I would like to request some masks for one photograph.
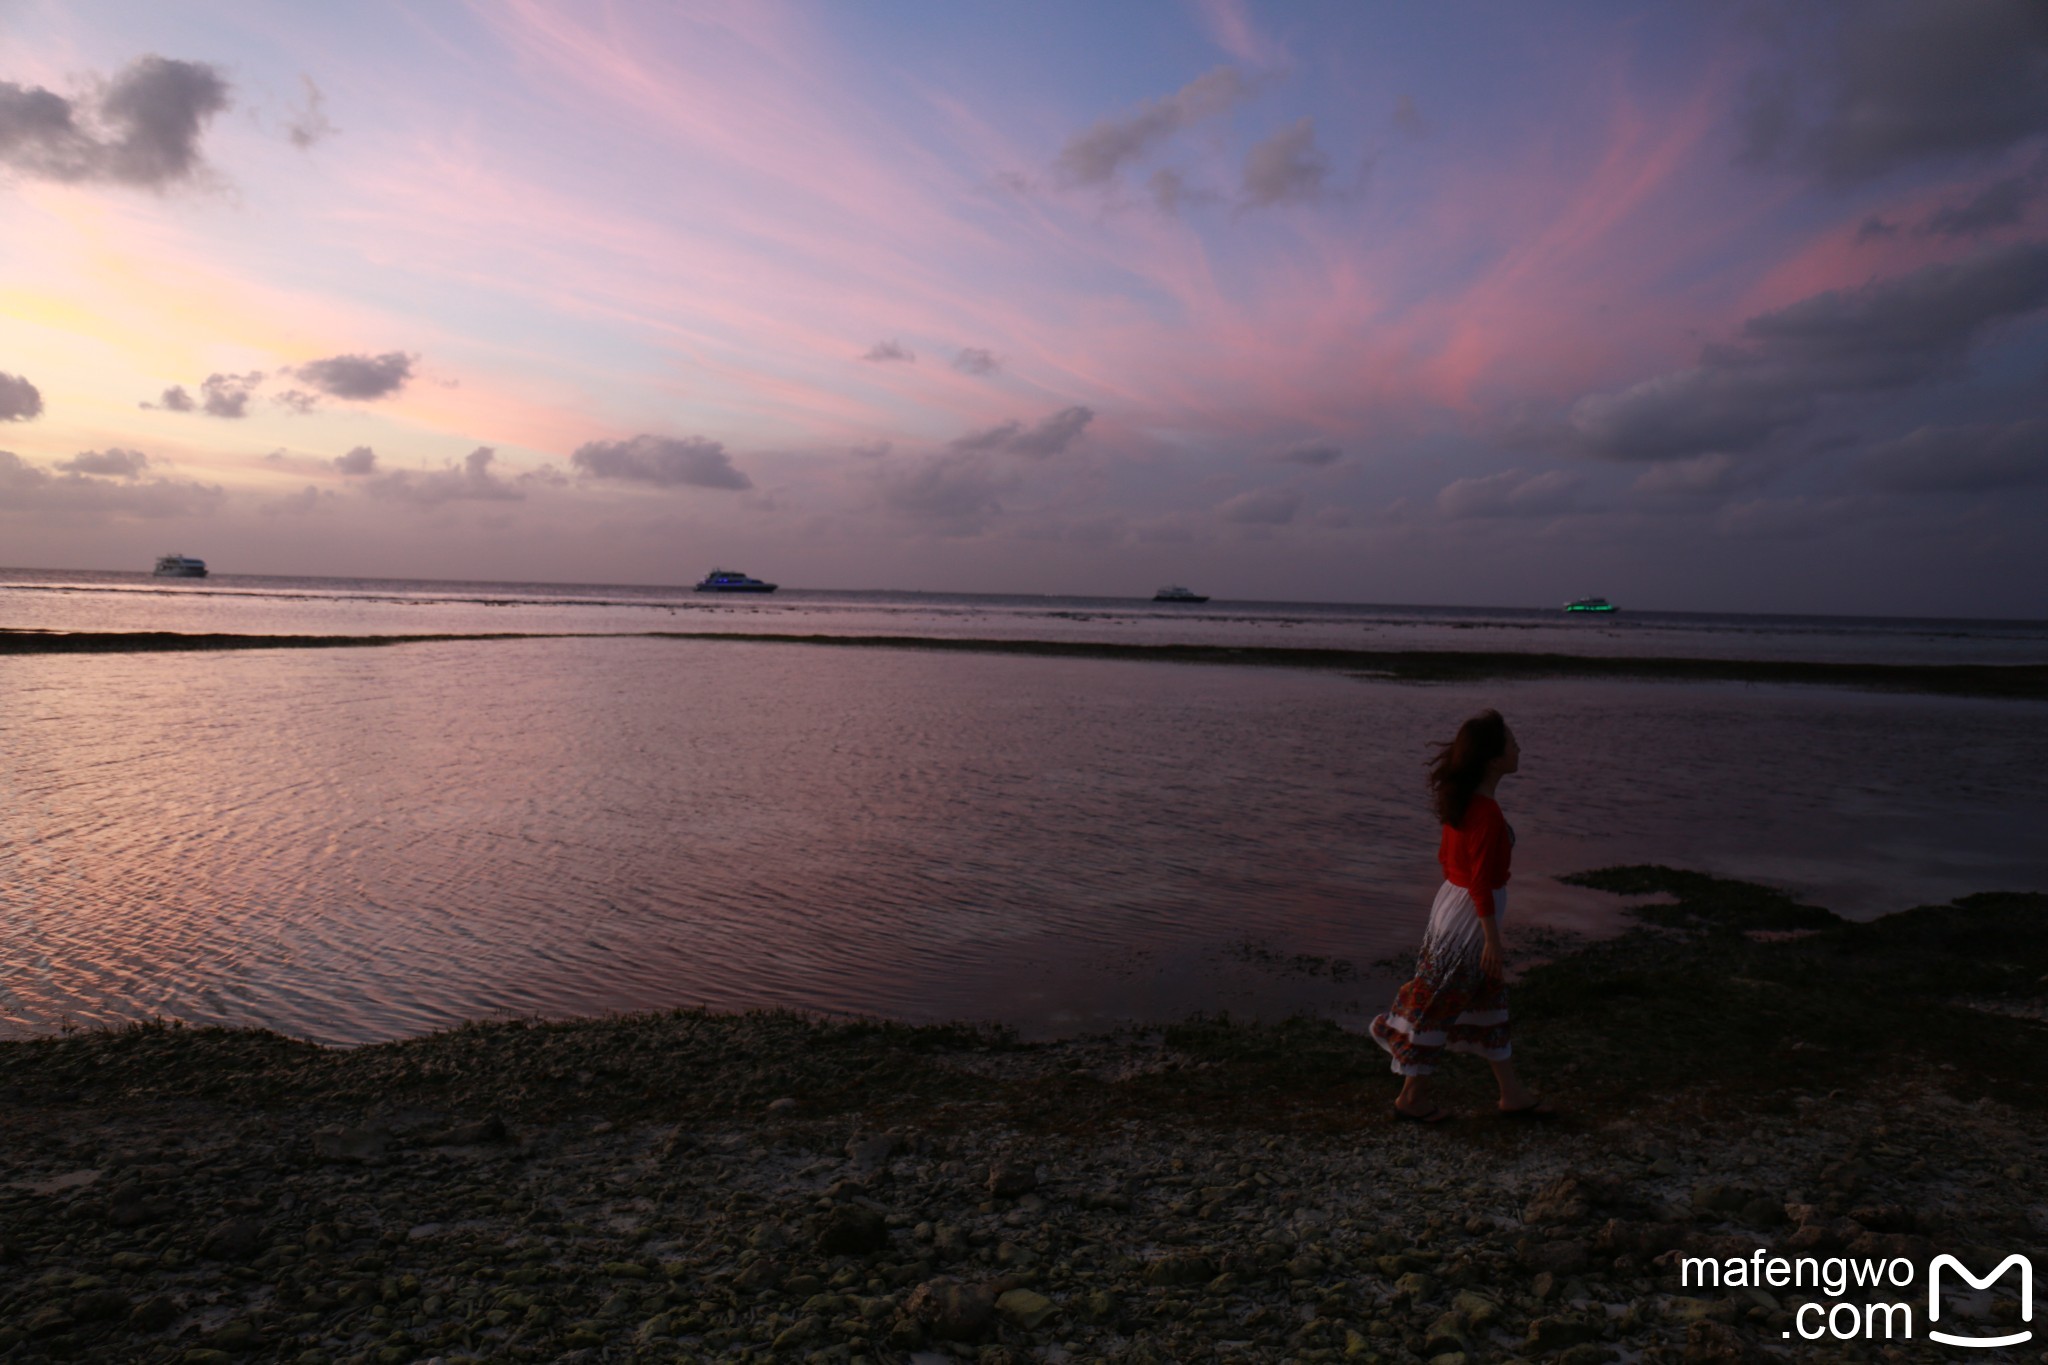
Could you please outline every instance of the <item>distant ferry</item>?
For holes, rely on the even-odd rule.
[[[208,568],[203,560],[176,554],[161,556],[155,564],[154,576],[165,577],[204,578],[208,576]]]
[[[1564,610],[1569,613],[1611,613],[1619,610],[1604,597],[1596,596],[1581,598],[1566,604]]]
[[[1183,586],[1169,585],[1159,589],[1155,594],[1154,602],[1196,603],[1205,603],[1210,600],[1208,596],[1197,594]]]
[[[778,585],[760,580],[735,571],[714,569],[701,581],[695,585],[695,590],[701,592],[753,593],[771,593],[777,590]]]

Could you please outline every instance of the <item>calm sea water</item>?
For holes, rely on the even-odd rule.
[[[1508,924],[1596,925],[1607,900],[1555,884],[1558,872],[1651,860],[1784,884],[1845,913],[1871,914],[1984,889],[2048,889],[2048,705],[1737,685],[1572,682],[1414,686],[1284,670],[636,638],[559,638],[323,651],[0,657],[0,1030],[22,1033],[161,1014],[355,1043],[499,1013],[562,1015],[673,1005],[783,1005],[911,1019],[997,1018],[1036,1035],[1209,1011],[1370,1013],[1386,994],[1373,962],[1413,950],[1438,873],[1420,775],[1427,744],[1481,705],[1506,710],[1524,745],[1524,770],[1501,791],[1519,842]],[[141,576],[0,572],[0,627],[334,634],[687,630],[1523,649],[1897,660],[2048,660],[2044,624],[1658,616],[1568,623],[1554,613],[1216,603],[1185,609],[1126,602],[819,592],[709,602],[672,590],[235,579],[160,586]]]

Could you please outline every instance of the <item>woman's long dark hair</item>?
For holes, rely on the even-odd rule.
[[[1431,763],[1428,778],[1437,815],[1443,824],[1460,828],[1471,800],[1489,765],[1507,750],[1507,727],[1499,711],[1489,709],[1464,721],[1452,741],[1435,744],[1436,756]]]

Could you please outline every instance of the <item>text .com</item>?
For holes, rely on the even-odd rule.
[[[1691,1257],[1680,1260],[1681,1286],[1691,1289],[1809,1290],[1834,1302],[1811,1299],[1799,1306],[1784,1337],[1808,1340],[1907,1340],[1916,1337],[1915,1302],[1925,1302],[1925,1338],[1950,1346],[1992,1348],[2024,1344],[2034,1337],[2031,1327],[2005,1332],[1979,1320],[1965,1320],[1943,1294],[1960,1292],[1957,1281],[1984,1292],[2016,1270],[2019,1322],[2030,1325],[2033,1318],[2033,1267],[2025,1256],[2013,1253],[1981,1277],[1952,1255],[1937,1255],[1927,1264],[1923,1292],[1920,1268],[1908,1258],[1788,1257],[1773,1255],[1760,1248],[1749,1257]],[[1888,1290],[1917,1291],[1911,1299],[1878,1302],[1876,1296]]]

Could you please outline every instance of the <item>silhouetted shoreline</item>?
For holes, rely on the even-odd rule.
[[[47,631],[0,629],[0,654],[110,653],[376,647],[408,644],[556,639],[653,639],[698,642],[736,642],[1321,670],[1342,672],[1381,680],[1423,683],[1581,678],[1656,681],[1699,681],[1841,687],[1946,695],[2017,699],[2048,699],[2048,664],[1961,664],[1935,665],[1752,659],[1633,657],[1504,651],[1380,651],[1180,644],[1145,645],[1045,640],[723,632],[482,633],[339,636]]]

